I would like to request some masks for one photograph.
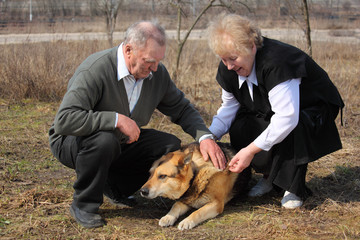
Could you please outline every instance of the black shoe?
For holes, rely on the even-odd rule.
[[[111,203],[115,205],[123,207],[125,206],[132,207],[133,207],[138,204],[137,203],[134,197],[132,196],[127,197],[123,195],[118,193],[118,191],[116,191],[116,189],[111,188],[109,184],[106,184],[104,190],[104,196],[108,198],[110,202]]]
[[[105,225],[105,222],[99,214],[94,213],[90,213],[82,210],[73,205],[71,205],[70,208],[70,212],[73,218],[81,225],[86,228],[94,228],[101,227]]]

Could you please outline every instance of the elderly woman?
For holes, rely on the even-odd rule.
[[[260,30],[247,19],[234,14],[220,16],[208,26],[209,45],[216,55],[221,58],[216,78],[222,89],[222,105],[218,110],[209,129],[219,140],[224,134],[229,133],[231,143],[238,152],[230,162],[230,170],[234,172],[241,172],[250,166],[257,172],[263,174],[263,178],[249,191],[248,195],[254,197],[263,195],[269,192],[274,188],[285,191],[281,203],[283,207],[291,209],[302,206],[303,202],[311,192],[305,185],[305,179],[308,163],[337,150],[342,147],[337,128],[334,121],[344,104],[338,91],[324,70],[310,57],[305,53],[297,48],[279,41],[262,37]]]

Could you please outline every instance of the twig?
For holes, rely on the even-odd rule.
[[[274,212],[279,213],[280,213],[280,211],[273,209],[272,209],[265,207],[259,206],[255,206],[255,208],[259,208]]]

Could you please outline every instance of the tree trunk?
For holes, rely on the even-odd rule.
[[[312,51],[311,34],[310,21],[309,17],[309,13],[308,9],[307,0],[302,0],[303,4],[303,12],[304,18],[306,25],[305,32],[307,43],[307,51],[310,57],[312,57]]]
[[[181,16],[182,10],[179,1],[177,5],[178,11],[177,15],[178,19],[177,30],[177,41],[178,45],[176,63],[176,68],[174,73],[172,77],[175,82],[176,82],[179,73],[180,59],[183,48],[191,32],[194,28],[197,23],[200,19],[205,13],[206,11],[212,7],[215,1],[216,0],[210,0],[209,4],[204,8],[194,21],[189,29],[186,33],[185,37],[181,40]]]

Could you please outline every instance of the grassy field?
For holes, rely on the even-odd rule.
[[[36,44],[4,45],[0,49],[0,112],[0,239],[252,239],[360,239],[360,97],[359,93],[360,85],[359,73],[360,46],[348,44],[322,43],[314,43],[314,59],[327,71],[344,98],[346,106],[344,110],[344,127],[337,121],[343,144],[343,149],[310,164],[307,177],[307,183],[314,193],[299,210],[285,210],[280,207],[281,194],[273,192],[261,198],[251,199],[245,197],[233,200],[221,215],[189,231],[178,231],[176,227],[162,228],[158,226],[158,221],[171,207],[172,201],[164,199],[147,200],[141,198],[137,193],[138,206],[134,208],[121,208],[113,206],[106,201],[101,208],[101,214],[108,222],[107,226],[97,229],[84,229],[73,220],[69,213],[69,205],[72,200],[72,184],[75,179],[75,172],[59,164],[50,153],[47,132],[58,107],[68,81],[77,65],[90,53],[106,48],[106,42],[63,42]],[[177,84],[194,104],[209,125],[220,103],[220,90],[214,79],[218,61],[208,49],[204,41],[194,41],[187,44],[181,63],[181,75]],[[194,140],[182,132],[178,126],[171,124],[167,118],[156,112],[149,127],[167,131],[177,135],[186,143]],[[165,63],[171,73],[176,49],[175,44],[170,42]],[[255,183],[259,176],[255,175],[251,185]],[[301,48],[301,43],[293,43]]]
[[[0,239],[192,239],[196,238],[201,239],[358,239],[360,235],[360,167],[359,152],[360,142],[359,137],[342,137],[344,148],[309,165],[308,184],[315,194],[305,202],[303,207],[297,210],[285,210],[280,207],[281,196],[276,193],[272,193],[265,197],[257,199],[237,199],[228,205],[222,215],[203,224],[193,230],[181,232],[174,227],[162,228],[158,226],[158,221],[171,207],[172,202],[165,199],[146,200],[136,195],[139,205],[135,208],[118,208],[106,202],[101,208],[101,213],[109,223],[103,228],[90,230],[79,227],[69,214],[68,209],[72,199],[72,183],[75,179],[74,172],[64,167],[51,156],[47,140],[47,129],[52,120],[58,104],[26,100],[20,103],[9,105],[6,101],[1,102],[0,120],[1,142],[0,151],[1,155],[0,178],[1,187],[0,212]],[[176,127],[168,124],[158,116],[154,124],[166,126],[165,130],[175,133],[181,131]],[[186,142],[187,137],[183,136]]]

